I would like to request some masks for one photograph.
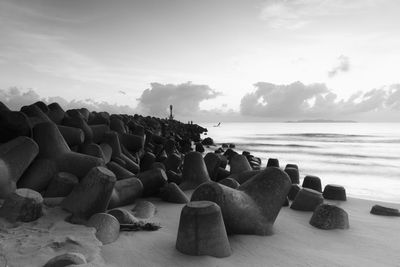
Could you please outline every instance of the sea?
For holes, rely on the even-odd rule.
[[[198,123],[208,129],[208,134],[201,137],[211,137],[217,145],[233,143],[237,152],[248,151],[253,155],[262,159],[262,166],[265,167],[269,157],[279,159],[280,166],[284,168],[287,163],[293,163],[299,166],[301,180],[307,175],[315,175],[321,178],[323,188],[327,184],[337,184],[345,186],[347,196],[365,199],[389,202],[400,203],[400,123],[289,123],[242,122],[238,123],[221,123],[220,127],[215,127],[215,123]]]

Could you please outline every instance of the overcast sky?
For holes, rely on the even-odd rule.
[[[206,0],[144,0],[140,1],[118,0],[0,0],[0,100],[11,103],[13,97],[21,97],[30,88],[34,89],[24,97],[35,95],[39,98],[60,97],[68,103],[75,99],[74,103],[107,104],[161,116],[165,114],[169,104],[175,104],[177,114],[204,117],[217,116],[242,119],[247,116],[270,120],[320,118],[343,118],[378,121],[399,120],[400,104],[400,1],[396,0]],[[7,89],[14,86],[19,87],[18,92]]]

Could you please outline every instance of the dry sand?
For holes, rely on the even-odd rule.
[[[309,223],[312,212],[294,211],[287,207],[283,207],[274,225],[275,234],[271,236],[234,235],[229,237],[233,255],[226,258],[216,258],[208,256],[190,256],[182,254],[175,249],[175,244],[180,214],[183,205],[167,203],[155,198],[148,198],[157,206],[157,213],[150,221],[159,222],[163,228],[154,232],[122,232],[116,242],[102,246],[95,238],[93,228],[69,224],[61,220],[68,214],[57,208],[47,209],[44,217],[33,223],[22,224],[16,228],[11,228],[4,221],[0,221],[1,253],[6,256],[9,266],[41,266],[50,258],[68,251],[82,252],[91,263],[86,266],[247,266],[400,266],[400,218],[379,216],[369,214],[370,209],[375,203],[400,209],[400,204],[384,203],[350,198],[345,202],[328,201],[340,206],[349,213],[350,230],[321,230],[313,227]]]

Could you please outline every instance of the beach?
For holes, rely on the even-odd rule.
[[[95,236],[93,228],[67,223],[59,219],[66,217],[68,213],[57,208],[47,210],[46,215],[34,223],[25,224],[16,231],[9,230],[1,232],[2,241],[1,246],[3,253],[7,253],[8,266],[43,266],[49,258],[67,251],[78,251],[86,256],[89,263],[81,266],[400,266],[398,252],[400,248],[400,229],[399,218],[373,215],[369,213],[371,206],[378,204],[400,209],[400,204],[386,203],[350,198],[346,201],[326,201],[339,206],[348,212],[350,226],[349,230],[320,230],[308,224],[313,212],[296,211],[286,207],[282,208],[274,225],[274,232],[273,236],[237,235],[228,236],[232,251],[232,256],[225,258],[217,258],[209,256],[194,256],[184,255],[175,249],[180,214],[183,204],[173,204],[164,202],[156,198],[148,198],[157,208],[157,213],[150,221],[159,222],[162,228],[153,232],[121,232],[119,238],[113,243],[102,246]],[[22,234],[26,235],[22,242]]]

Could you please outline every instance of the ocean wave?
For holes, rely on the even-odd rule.
[[[262,153],[285,154],[299,154],[303,155],[320,156],[329,157],[348,158],[371,159],[394,160],[400,160],[400,156],[391,156],[373,155],[369,155],[350,153],[329,152],[317,151],[313,151],[299,150],[295,151],[291,150],[273,150],[267,149],[253,148],[249,151],[254,154],[258,153]],[[243,145],[243,149],[244,148],[248,147],[247,145]],[[242,146],[238,146],[238,148],[242,148]]]
[[[336,138],[316,137],[312,137],[306,138],[299,135],[289,135],[283,134],[285,135],[270,135],[250,136],[242,139],[251,140],[255,140],[259,142],[266,141],[283,141],[300,142],[309,141],[325,143],[347,143],[378,144],[380,143],[385,144],[389,143],[392,144],[400,144],[400,139],[395,139],[384,137],[376,137],[372,138],[372,135],[369,139],[365,139],[365,136],[363,137],[364,139],[353,138],[347,137],[349,138]]]
[[[283,144],[265,143],[246,143],[236,142],[235,144],[236,146],[245,147],[254,147],[261,146],[280,147],[288,147],[305,148],[319,148],[319,146],[310,145],[292,144]]]

